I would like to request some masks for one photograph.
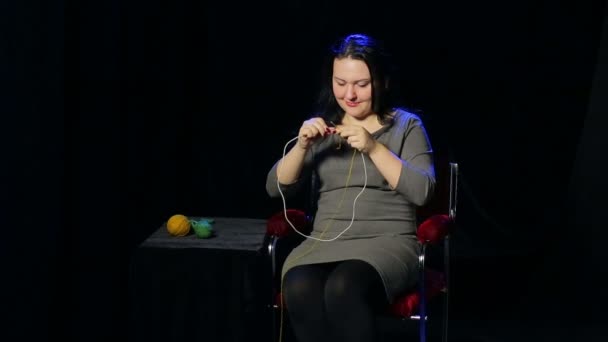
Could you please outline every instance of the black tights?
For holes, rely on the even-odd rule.
[[[284,278],[283,288],[287,309],[292,327],[299,342],[327,342],[331,341],[356,342],[371,342],[376,340],[376,335],[374,311],[382,305],[387,305],[385,292],[381,278],[375,269],[367,263],[359,260],[348,260],[339,263],[317,264],[298,266],[288,271]]]

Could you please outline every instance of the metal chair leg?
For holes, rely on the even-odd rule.
[[[445,237],[444,244],[444,266],[445,268],[444,273],[446,285],[445,295],[443,305],[442,333],[442,342],[447,342],[448,338],[448,329],[449,307],[450,283],[450,272],[449,261],[450,257],[449,246],[449,235]]]
[[[271,292],[269,308],[271,312],[271,328],[272,342],[278,342],[277,329],[277,309],[275,303],[276,298],[279,290],[276,289],[274,282],[276,278],[277,271],[276,262],[276,248],[278,237],[272,236],[267,246],[268,250],[268,254],[271,260],[271,277],[272,281],[271,288]]]
[[[426,243],[424,243],[419,257],[419,290],[420,294],[419,331],[419,342],[426,342],[427,326],[426,302],[425,279],[425,265]]]

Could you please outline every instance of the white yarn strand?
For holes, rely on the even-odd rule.
[[[287,216],[287,211],[286,200],[283,193],[282,194],[281,187],[279,181],[280,175],[279,171],[280,169],[286,154],[286,150],[288,145],[295,140],[299,138],[297,136],[289,141],[285,144],[283,151],[283,157],[277,167],[277,187],[280,194],[282,198],[283,203],[284,215],[286,220],[293,229],[300,235],[306,238],[315,240],[323,242],[329,242],[333,241],[337,239],[349,229],[352,225],[354,221],[355,213],[355,209],[357,200],[366,188],[367,184],[367,174],[365,158],[363,152],[361,155],[363,165],[364,173],[364,183],[363,187],[359,193],[358,193],[353,202],[353,211],[350,223],[345,229],[336,236],[334,238],[328,239],[317,238],[309,235],[304,234],[297,229],[289,219]]]

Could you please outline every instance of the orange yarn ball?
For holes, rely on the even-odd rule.
[[[167,222],[167,229],[169,233],[174,236],[185,236],[190,232],[191,226],[190,220],[184,215],[177,214],[172,216]]]

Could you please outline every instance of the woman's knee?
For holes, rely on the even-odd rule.
[[[291,269],[285,274],[283,281],[283,294],[288,302],[305,301],[320,295],[322,287],[322,275],[313,268],[306,266],[299,266]]]
[[[358,302],[367,302],[370,296],[377,295],[371,293],[382,289],[381,279],[374,268],[366,262],[358,260],[350,260],[335,268],[328,278],[324,290],[326,304],[334,306],[349,306]]]

